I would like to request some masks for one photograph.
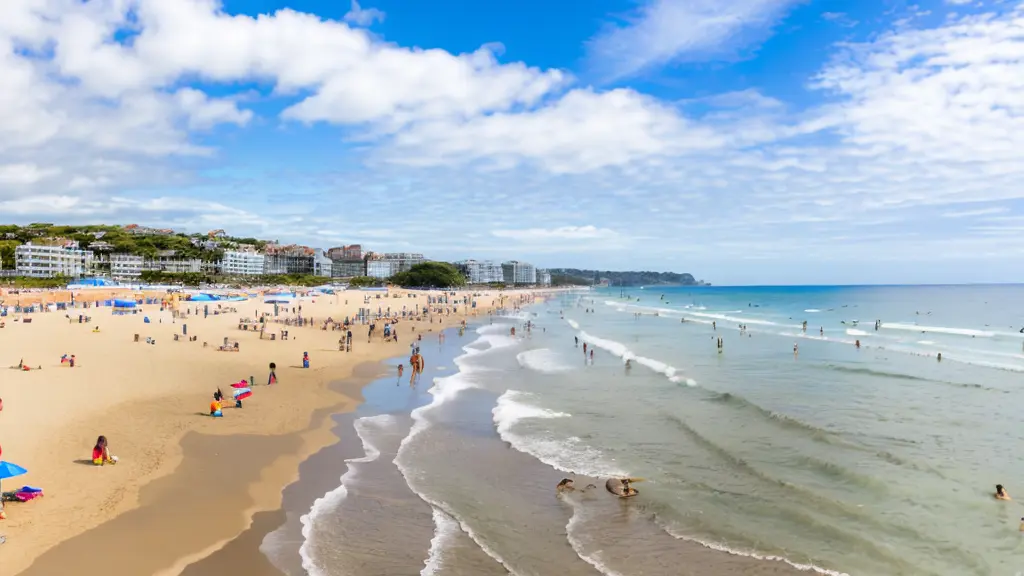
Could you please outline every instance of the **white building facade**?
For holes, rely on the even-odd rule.
[[[109,258],[110,266],[110,275],[114,278],[136,278],[140,277],[143,270],[144,261],[142,256],[129,254],[111,254]]]
[[[541,286],[550,286],[552,281],[551,274],[546,270],[537,270],[537,283]]]
[[[366,263],[366,275],[373,278],[386,279],[398,272],[396,262],[392,260],[368,260]]]
[[[315,253],[313,259],[313,274],[317,276],[328,277],[332,276],[333,261],[328,256],[325,251],[319,249],[315,249]]]
[[[503,280],[506,284],[525,285],[537,284],[537,273],[536,269],[532,264],[516,261],[509,261],[502,264]]]
[[[467,260],[456,264],[466,276],[468,284],[478,284],[499,283],[504,282],[503,268],[501,264],[493,261],[486,260],[486,261]]]
[[[29,242],[15,248],[16,271],[19,276],[42,278],[61,276],[76,278],[83,276],[92,267],[93,255],[91,251],[78,249],[77,244],[65,245],[39,245]]]
[[[264,272],[265,258],[262,253],[255,252],[233,251],[225,251],[220,264],[221,274],[231,276],[245,276],[262,275]]]

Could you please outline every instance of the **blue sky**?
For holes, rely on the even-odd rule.
[[[324,247],[353,242],[382,251],[421,251],[434,259],[519,258],[547,267],[674,270],[721,284],[1020,282],[1024,251],[1024,5],[1010,0],[850,1],[739,0],[525,1],[514,3],[274,0],[7,0],[0,13],[0,222],[140,223],[193,231],[224,228],[231,233]]]

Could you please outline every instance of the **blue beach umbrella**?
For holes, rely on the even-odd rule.
[[[5,461],[0,461],[0,482],[3,479],[19,476],[28,473],[26,469],[15,464]]]

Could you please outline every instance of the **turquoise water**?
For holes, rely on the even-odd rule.
[[[428,383],[430,400],[393,431],[357,430],[366,445],[384,446],[377,461],[387,471],[365,480],[373,486],[404,477],[405,486],[424,503],[418,522],[430,515],[434,529],[422,574],[700,575],[817,573],[883,575],[1012,575],[1024,570],[1023,506],[991,498],[997,482],[1024,499],[1024,462],[1014,453],[1024,434],[1024,333],[1024,287],[969,287],[687,288],[611,289],[566,295],[474,326],[457,342],[464,354],[438,367]],[[644,478],[638,497],[622,501],[602,490],[605,477],[623,475]],[[576,479],[577,492],[559,495],[552,488],[562,476]],[[425,354],[452,344],[424,343]],[[360,530],[377,529],[364,518]]]
[[[1024,509],[989,497],[996,482],[1011,487],[1024,476],[1024,466],[1012,449],[1021,439],[1024,289],[1015,285],[995,287],[745,288],[693,288],[608,290],[550,306],[536,319],[546,330],[524,342],[526,366],[547,373],[509,386],[530,394],[523,404],[573,416],[521,419],[511,428],[527,451],[536,438],[584,438],[601,456],[589,464],[595,473],[622,471],[651,479],[644,493],[664,530],[739,551],[757,551],[839,571],[862,574],[1012,574],[1024,567],[1018,523]],[[586,367],[572,335],[598,346],[594,365]],[[627,374],[620,357],[633,357]]]

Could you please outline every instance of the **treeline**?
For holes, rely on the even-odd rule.
[[[675,285],[696,285],[700,284],[690,273],[683,273],[643,271],[606,271],[568,268],[548,269],[552,277],[552,285],[558,286],[575,285],[590,285],[599,283],[606,278],[612,286]]]

